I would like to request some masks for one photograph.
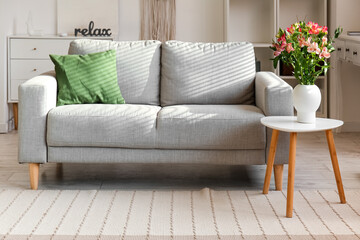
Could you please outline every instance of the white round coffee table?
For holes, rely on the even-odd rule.
[[[332,130],[343,125],[343,122],[339,120],[320,118],[316,118],[316,123],[310,124],[298,123],[295,116],[270,116],[261,118],[261,123],[267,127],[273,129],[267,164],[266,172],[263,189],[264,194],[268,194],[272,170],[274,162],[279,131],[288,132],[290,133],[290,142],[288,174],[287,203],[286,212],[286,216],[290,218],[292,217],[293,207],[294,184],[296,149],[296,143],[297,133],[308,132],[325,131],[333,168],[341,203],[346,203],[345,195],[344,191],[336,152],[333,137]]]

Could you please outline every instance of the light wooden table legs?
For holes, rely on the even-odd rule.
[[[345,195],[342,182],[339,166],[336,151],[333,137],[332,130],[326,130],[326,136],[328,144],[330,154],[333,168],[337,186],[341,203],[346,203]]]
[[[290,132],[290,147],[289,154],[288,173],[288,180],[287,197],[286,216],[286,217],[290,218],[292,217],[293,207],[294,186],[295,170],[296,149],[296,147],[297,133],[292,132],[291,134]]]
[[[289,163],[288,178],[287,201],[286,216],[290,218],[292,217],[293,205],[294,185],[295,169],[296,143],[297,133],[290,133],[290,142]],[[272,170],[275,157],[277,143],[278,139],[279,131],[273,129],[271,142],[269,152],[267,165],[264,183],[263,191],[264,195],[268,193],[271,177]],[[274,168],[275,178],[278,178],[276,182],[276,189],[281,191],[282,187],[282,181],[283,165],[276,165]]]
[[[279,130],[275,130],[275,128],[272,132],[272,134],[269,152],[268,156],[267,165],[264,183],[263,189],[263,193],[266,194],[268,193],[270,184],[272,170],[274,162],[276,150],[277,143],[279,134]]]
[[[30,185],[32,190],[36,190],[38,189],[39,173],[39,163],[29,163],[29,167],[30,181]]]
[[[283,180],[283,169],[284,165],[282,164],[278,164],[280,165],[274,165],[274,176],[275,184],[275,188],[277,191],[281,191],[282,190]]]
[[[293,131],[290,135],[289,164],[288,162],[288,177],[287,198],[286,213],[286,217],[291,218],[293,213],[294,184],[295,174],[296,147],[297,137],[297,133]],[[274,167],[275,178],[279,179],[275,182],[277,190],[281,190],[282,184],[282,179],[283,165],[274,165],[274,162],[279,132],[278,130],[273,130],[271,142],[269,152],[263,191],[264,195],[268,193],[272,171],[273,165]],[[338,161],[335,146],[333,137],[332,130],[325,130],[327,140],[332,163],[333,168],[341,203],[346,203],[345,195],[342,182]]]
[[[18,103],[13,103],[13,110],[14,120],[15,130],[19,129],[18,128]]]

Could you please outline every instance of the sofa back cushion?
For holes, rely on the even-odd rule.
[[[122,95],[127,103],[134,104],[142,104],[159,105],[160,69],[160,50],[161,42],[152,40],[146,41],[134,41],[124,42],[84,39],[79,39],[71,42],[69,50],[69,54],[78,54],[82,55],[92,53],[106,51],[112,49],[116,49],[116,57],[118,81]]]
[[[255,57],[252,44],[244,42],[214,43],[195,43],[175,41],[168,41],[162,45],[161,72],[161,105],[165,106],[179,104],[254,104]]]

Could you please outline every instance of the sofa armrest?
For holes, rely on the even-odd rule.
[[[266,116],[279,116],[284,115],[291,116],[294,114],[292,96],[292,87],[272,72],[256,72],[255,87],[255,91],[256,105],[263,111]],[[280,132],[277,145],[275,160],[275,165],[288,163],[289,149],[289,133],[284,132]],[[265,157],[267,162],[267,156],[269,152],[270,142],[271,142],[272,130],[267,127],[266,135],[267,137],[266,142],[266,146]]]
[[[263,111],[266,116],[283,116],[281,115],[291,116],[294,114],[293,107],[292,92],[293,90],[291,86],[276,75],[271,72],[257,72],[255,80],[255,95],[256,105]]]
[[[47,115],[49,111],[56,106],[57,87],[57,83],[54,72],[49,72],[42,75],[32,78],[19,86],[19,125],[18,129],[19,139],[19,152],[18,159],[20,163],[43,163],[47,162],[46,128]]]

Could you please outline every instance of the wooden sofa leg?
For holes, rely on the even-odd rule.
[[[38,163],[30,163],[29,166],[30,182],[30,186],[32,190],[36,190],[38,189],[39,173],[39,168],[40,164]]]
[[[274,165],[274,174],[275,184],[276,190],[280,191],[282,190],[283,180],[283,169],[284,165],[282,164],[278,164],[280,165]]]

